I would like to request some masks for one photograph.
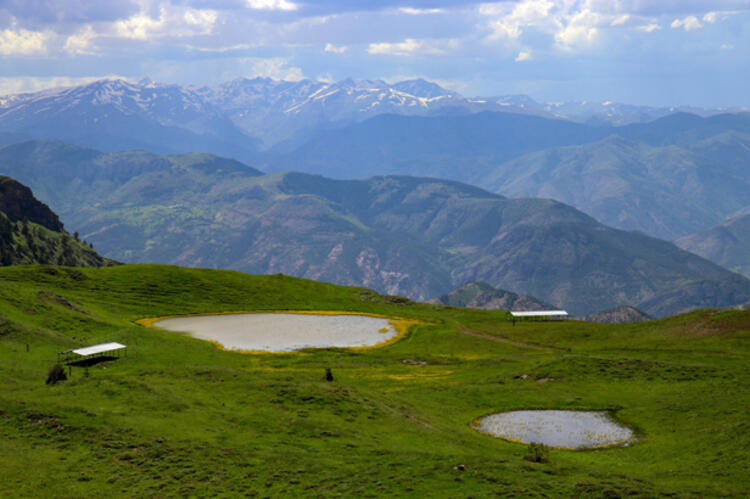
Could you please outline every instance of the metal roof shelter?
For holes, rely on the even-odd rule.
[[[564,310],[544,310],[542,311],[510,311],[511,315],[516,318],[537,317],[564,317],[568,316],[568,312]]]
[[[517,319],[529,319],[533,320],[552,319],[562,319],[568,316],[568,312],[564,310],[542,310],[538,311],[511,311],[512,321],[514,326]]]
[[[113,360],[120,357],[121,351],[127,355],[127,346],[116,342],[109,342],[65,351],[58,354],[58,360],[69,365],[78,365],[85,366],[90,365],[107,360]]]

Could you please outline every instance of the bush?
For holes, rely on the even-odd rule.
[[[326,381],[332,382],[334,379],[332,373],[331,368],[327,368],[325,369],[326,373],[325,377]]]
[[[531,462],[540,463],[545,463],[549,461],[549,450],[547,446],[542,444],[535,443],[531,443],[528,447],[528,454],[524,456],[524,459]]]
[[[63,381],[67,379],[64,369],[61,365],[55,363],[49,371],[47,379],[45,384],[53,385],[60,381]]]

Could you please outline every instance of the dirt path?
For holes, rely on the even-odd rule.
[[[507,344],[519,347],[550,352],[551,351],[567,351],[567,349],[565,348],[541,345],[528,343],[507,338],[478,332],[463,328],[459,328],[459,331],[466,336],[476,337]]]

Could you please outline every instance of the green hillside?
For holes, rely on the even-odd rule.
[[[750,441],[746,410],[750,403],[750,312],[705,310],[630,326],[571,322],[509,323],[505,312],[462,309],[411,303],[358,288],[346,288],[278,275],[263,276],[152,265],[127,265],[100,269],[29,266],[0,268],[0,494],[12,497],[277,496],[578,497],[740,495],[750,490]],[[160,315],[262,309],[313,309],[358,311],[421,319],[427,322],[390,347],[360,351],[326,349],[284,354],[242,354],[219,350],[208,342],[134,325],[136,319]],[[618,420],[636,429],[638,440],[630,446],[588,451],[550,451],[547,464],[526,461],[527,446],[480,435],[471,428],[472,420],[495,411],[528,408],[610,410]],[[119,341],[129,346],[127,358],[90,368],[88,377],[77,367],[69,380],[45,386],[46,375],[60,350],[107,341]],[[324,368],[332,368],[334,382],[324,381]]]

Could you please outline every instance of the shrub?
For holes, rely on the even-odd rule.
[[[325,370],[326,372],[325,377],[326,381],[332,382],[334,379],[332,373],[331,368],[326,368]]]
[[[63,381],[67,379],[64,369],[60,364],[55,364],[49,371],[47,379],[45,384],[53,385],[60,381]]]
[[[542,444],[535,443],[531,443],[528,447],[528,453],[524,457],[524,459],[531,462],[540,463],[545,463],[549,461],[549,450],[547,446]]]

